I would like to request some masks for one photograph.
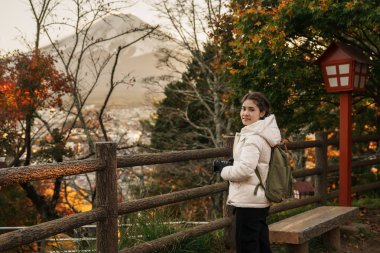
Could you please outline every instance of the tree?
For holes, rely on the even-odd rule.
[[[362,94],[354,94],[354,111],[355,133],[373,132],[373,125],[379,132],[379,77],[380,73],[379,66],[379,7],[377,1],[325,1],[319,2],[294,0],[290,1],[239,1],[235,0],[229,6],[229,11],[220,21],[220,32],[217,36],[217,42],[226,40],[230,42],[232,51],[226,49],[225,54],[226,58],[225,65],[231,75],[234,98],[230,100],[235,104],[238,98],[249,90],[263,91],[269,98],[280,125],[290,133],[305,131],[324,130],[334,132],[338,125],[337,111],[339,107],[339,101],[336,95],[326,93],[322,84],[322,75],[316,60],[331,42],[337,40],[357,46],[366,54],[371,57],[373,63],[366,92]],[[230,21],[233,37],[225,33],[225,20]]]
[[[193,60],[192,64],[189,64],[188,69],[182,76],[182,80],[168,84],[164,91],[165,96],[164,100],[158,104],[157,111],[157,119],[152,130],[152,144],[154,148],[171,149],[188,149],[212,147],[221,145],[221,136],[217,136],[216,129],[222,133],[226,132],[227,125],[222,123],[228,121],[223,113],[226,107],[221,103],[217,105],[220,106],[220,114],[215,114],[215,105],[213,102],[213,95],[221,96],[225,90],[221,89],[218,91],[211,91],[205,77],[200,70],[199,64],[197,60]],[[212,63],[216,47],[208,46],[203,54],[203,61]]]
[[[36,28],[35,32],[34,49],[39,49],[40,45],[40,38],[43,31],[43,29],[48,18],[50,16],[54,15],[53,13],[55,9],[59,6],[60,1],[54,0],[27,0],[29,1],[29,5],[35,21]]]
[[[0,63],[2,71],[1,76],[2,85],[1,86],[1,106],[6,115],[1,119],[5,122],[13,123],[17,121],[21,121],[25,122],[25,138],[26,154],[25,165],[30,164],[31,150],[31,128],[38,109],[51,107],[62,106],[62,96],[69,91],[68,83],[70,78],[61,73],[55,68],[52,56],[42,54],[39,50],[36,50],[29,54],[16,52],[15,54],[1,59]]]
[[[46,108],[62,106],[62,96],[69,92],[70,88],[68,84],[70,78],[58,71],[55,67],[53,57],[43,54],[37,49],[31,53],[16,53],[0,60],[1,75],[0,79],[2,82],[0,86],[1,91],[0,100],[0,106],[5,113],[1,119],[5,124],[11,127],[11,132],[17,132],[17,127],[21,126],[22,131],[25,138],[17,141],[22,142],[26,153],[25,159],[23,165],[27,166],[31,163],[32,149],[32,126],[35,119],[37,111]],[[38,194],[31,183],[23,183],[22,186],[33,203],[37,207],[44,218],[53,217],[58,217],[52,207],[47,203],[48,201]],[[56,203],[59,196],[59,185],[57,187],[51,201]],[[15,159],[14,166],[20,166],[19,158],[23,152],[16,152],[18,156]]]
[[[220,1],[204,1],[204,6],[197,5],[195,1],[171,1],[167,0],[157,5],[157,9],[166,17],[175,31],[179,40],[173,39],[180,49],[171,51],[165,50],[161,51],[162,65],[173,69],[173,73],[181,76],[180,81],[176,81],[175,76],[162,76],[160,80],[153,80],[155,85],[161,82],[171,83],[165,87],[165,100],[158,105],[158,117],[153,130],[152,139],[153,144],[178,149],[209,147],[220,147],[223,142],[223,134],[229,131],[230,125],[226,116],[227,108],[223,100],[224,96],[228,95],[229,89],[224,75],[220,68],[220,61],[221,57],[219,49],[210,43],[209,34],[212,29],[211,23],[220,15],[222,5]],[[184,74],[182,69],[174,68],[180,64],[173,64],[173,62],[179,62],[185,65],[187,70]]]

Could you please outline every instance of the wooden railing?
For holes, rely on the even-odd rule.
[[[137,166],[141,165],[160,164],[220,157],[230,157],[232,152],[231,139],[228,140],[226,147],[197,150],[191,150],[165,153],[145,154],[139,154],[124,156],[116,156],[116,144],[108,142],[96,144],[96,159],[82,161],[62,162],[64,163],[0,169],[0,186],[46,179],[51,179],[66,176],[92,172],[96,172],[96,200],[93,210],[61,218],[0,235],[0,251],[27,244],[96,222],[97,252],[118,253],[118,233],[117,220],[118,216],[148,209],[224,192],[228,191],[228,182],[223,182],[205,186],[117,204],[117,181],[116,168]],[[325,133],[317,133],[315,141],[292,142],[287,144],[288,150],[316,147],[316,167],[312,169],[293,172],[294,178],[316,175],[315,196],[271,206],[270,213],[275,213],[315,203],[323,203],[328,199],[338,197],[338,192],[327,192],[327,174],[338,170],[338,166],[329,166],[327,162],[327,145],[337,145],[338,141],[328,140]],[[121,250],[122,253],[133,252],[150,252],[161,249],[180,240],[198,236],[220,229],[225,229],[225,241],[226,251],[234,252],[233,233],[234,222],[230,212],[226,211],[225,217],[177,233]],[[380,188],[380,181],[372,183],[353,187],[352,192],[360,192]],[[380,164],[380,158],[352,163],[353,168],[376,164]],[[354,137],[352,142],[359,142],[380,141],[380,136],[368,136],[364,137]]]

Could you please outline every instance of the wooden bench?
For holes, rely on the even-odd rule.
[[[336,250],[340,250],[340,232],[339,227],[349,221],[354,215],[358,211],[358,207],[326,206],[322,206],[316,208],[269,225],[269,234],[271,243],[278,244],[288,244],[289,252],[294,253],[309,253],[308,245],[308,241],[313,238],[322,235],[327,243],[331,244]]]

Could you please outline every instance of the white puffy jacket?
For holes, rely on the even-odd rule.
[[[255,187],[260,183],[255,173],[256,166],[265,185],[268,172],[271,153],[271,148],[281,141],[281,135],[274,115],[270,115],[264,119],[242,128],[241,132],[235,135],[233,150],[234,165],[224,167],[221,173],[221,177],[225,180],[230,181],[227,204],[238,207],[261,208],[267,207],[271,204],[266,197],[262,187],[259,187],[256,195],[254,195]]]

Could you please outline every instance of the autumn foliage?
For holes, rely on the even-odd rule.
[[[62,96],[70,90],[69,83],[70,79],[56,69],[54,60],[51,56],[43,54],[38,49],[30,53],[15,52],[0,59],[0,135],[3,140],[12,139],[17,135],[16,129],[19,122],[26,121],[32,121],[37,110],[50,107],[62,106]]]
[[[3,114],[0,120],[6,120],[10,118],[14,120],[21,120],[33,113],[38,109],[46,107],[62,106],[61,96],[69,91],[68,78],[56,69],[54,64],[54,60],[51,56],[42,54],[38,49],[30,54],[26,53],[18,53],[0,60],[0,104]]]
[[[377,46],[380,42],[378,32],[380,28],[378,1],[371,0],[317,1],[289,0],[271,1],[233,0],[227,4],[227,10],[215,25],[214,42],[222,47],[224,59],[224,68],[229,78],[233,92],[230,100],[239,102],[238,98],[242,97],[249,89],[264,92],[271,102],[273,112],[280,126],[286,126],[287,133],[296,133],[307,129],[307,132],[320,131],[334,132],[338,127],[337,113],[339,102],[336,96],[325,92],[321,71],[316,61],[332,41],[337,41],[360,48],[363,53],[370,57],[372,62],[369,73],[369,78],[366,91],[362,93],[354,93],[353,108],[354,112],[355,134],[374,133],[373,127],[379,128],[378,114],[380,101],[379,96],[379,51]]]

